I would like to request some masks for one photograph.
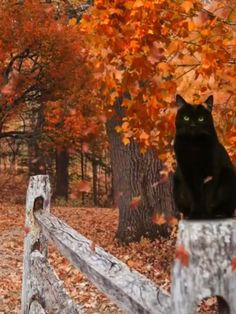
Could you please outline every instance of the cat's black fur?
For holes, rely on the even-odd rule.
[[[181,96],[177,95],[176,100],[179,107],[176,118],[176,132],[174,144],[174,149],[177,162],[177,168],[174,177],[174,199],[178,210],[183,213],[185,218],[194,219],[203,219],[228,218],[232,217],[236,208],[236,173],[233,165],[225,149],[218,139],[215,129],[211,112],[213,105],[213,96],[208,97],[205,103],[201,105],[191,105],[184,100]]]

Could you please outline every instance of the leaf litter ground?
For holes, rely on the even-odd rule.
[[[152,242],[144,238],[140,243],[133,243],[127,246],[122,246],[118,245],[114,238],[118,220],[118,210],[109,208],[84,208],[60,206],[51,208],[53,213],[72,227],[85,236],[93,241],[95,245],[99,245],[129,265],[129,267],[134,268],[152,280],[164,289],[170,291],[170,280],[171,266],[174,258],[175,246],[175,235],[168,239],[162,238]],[[22,260],[24,231],[24,205],[19,205],[9,202],[3,202],[0,206],[0,287],[0,314],[20,313],[20,303],[22,272]],[[84,305],[84,312],[87,314],[114,314],[123,313],[102,294],[77,270],[62,256],[58,252],[54,247],[49,246],[49,261],[54,267],[60,279],[64,281],[65,285],[71,296],[75,301]],[[217,313],[215,307],[215,300],[212,298],[205,301],[197,312],[201,314],[212,314]]]

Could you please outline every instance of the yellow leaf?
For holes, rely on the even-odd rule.
[[[120,133],[122,130],[123,129],[119,126],[116,126],[115,129],[117,133]]]
[[[193,7],[193,2],[191,1],[187,1],[189,0],[185,1],[181,4],[181,6],[185,11],[187,14]]]
[[[128,131],[129,127],[129,123],[128,122],[124,122],[121,127],[123,131]]]
[[[130,142],[129,138],[125,137],[122,139],[122,141],[124,145],[128,145]]]
[[[183,48],[183,43],[179,40],[175,40],[171,42],[167,48],[168,53],[171,54],[176,52]]]
[[[196,29],[196,25],[193,21],[189,21],[188,23],[188,27],[189,31],[192,31]]]
[[[138,8],[143,6],[144,5],[144,1],[142,0],[136,0],[133,6],[133,8]]]
[[[77,24],[77,19],[75,18],[71,18],[73,19],[70,19],[68,24],[71,26],[73,26]]]

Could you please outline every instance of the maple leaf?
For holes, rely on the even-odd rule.
[[[186,250],[183,245],[179,245],[176,249],[176,259],[179,259],[180,262],[183,266],[188,267],[189,263],[189,254]]]
[[[156,213],[152,216],[152,220],[153,224],[160,225],[165,224],[167,222],[165,217],[164,214],[160,214]]]

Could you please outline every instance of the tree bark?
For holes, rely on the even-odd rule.
[[[37,139],[33,138],[28,141],[29,161],[29,176],[39,175],[41,174],[43,175],[47,173],[47,168],[44,156],[42,151],[39,147]]]
[[[213,296],[217,296],[219,313],[222,314],[236,313],[236,302],[235,295],[236,279],[234,266],[236,253],[236,221],[233,219],[218,219],[214,220],[188,220],[182,220],[179,224],[177,241],[176,258],[174,264],[172,273],[171,306],[170,314],[193,314],[202,300]]]
[[[67,149],[62,149],[64,150],[57,150],[56,153],[56,197],[59,197],[68,200],[69,177],[69,155]]]
[[[120,137],[115,130],[116,125],[120,125],[123,114],[120,101],[115,106],[116,114],[112,119],[107,122],[107,131],[110,144],[112,171],[113,175],[114,193],[114,198],[119,208],[119,223],[116,238],[121,242],[127,243],[140,240],[142,236],[154,239],[160,235],[167,235],[167,225],[158,226],[154,224],[152,220],[155,213],[163,213],[168,216],[172,214],[174,206],[171,192],[172,188],[170,181],[165,183],[160,183],[160,171],[162,168],[162,164],[156,157],[154,151],[150,150],[145,154],[141,154],[137,142],[132,139],[129,145],[124,145],[121,141]],[[136,206],[132,206],[131,202],[134,197],[140,199]]]
[[[93,156],[92,165],[93,181],[93,201],[95,206],[99,205],[98,204],[98,193],[97,184],[98,180],[97,171],[97,165],[96,158],[97,157]]]
[[[81,151],[80,155],[81,159],[81,164],[80,162],[81,170],[81,176],[82,182],[85,178],[84,171],[84,153]],[[82,203],[84,206],[85,202],[85,194],[86,193],[82,192]]]

